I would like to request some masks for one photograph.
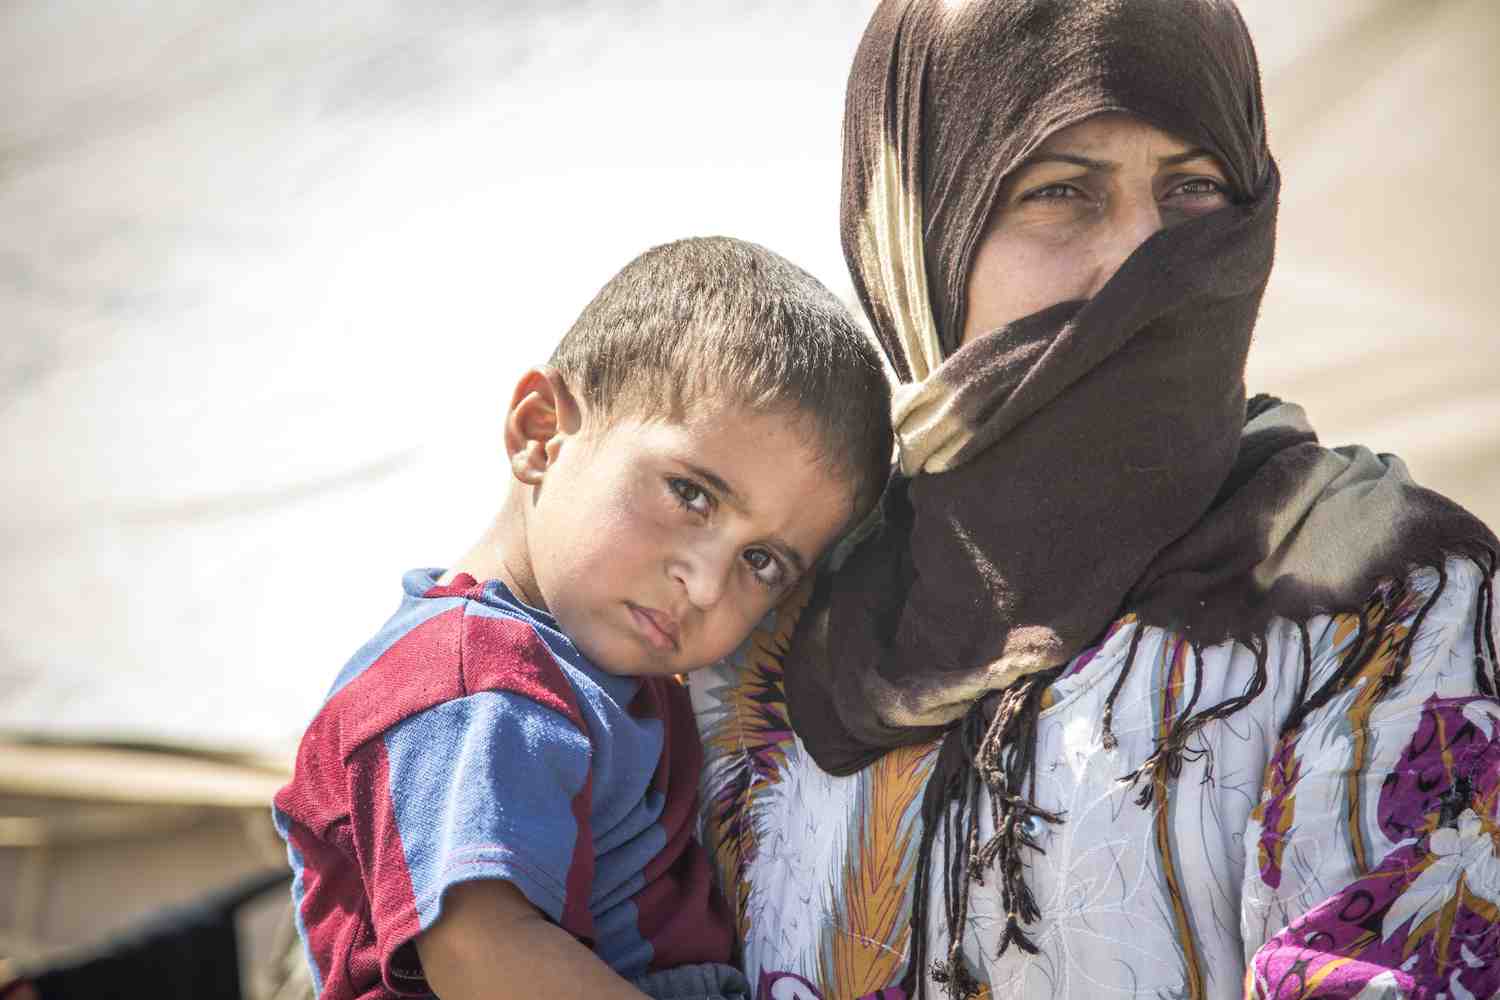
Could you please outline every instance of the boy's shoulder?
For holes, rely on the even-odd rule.
[[[550,617],[515,600],[499,581],[478,582],[465,574],[440,585],[441,569],[417,569],[404,574],[402,604],[385,624],[344,666],[307,733],[310,739],[319,731],[324,748],[346,762],[359,748],[405,720],[440,705],[488,691],[519,695],[554,711],[584,729],[576,691],[567,674],[585,664]]]

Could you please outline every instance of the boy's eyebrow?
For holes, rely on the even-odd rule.
[[[748,509],[745,499],[725,480],[713,471],[691,462],[684,461],[683,465],[694,475],[702,480],[716,492],[724,500],[743,511]],[[779,539],[769,540],[793,566],[799,577],[806,573],[808,563],[806,558],[797,550],[789,544]]]
[[[713,471],[686,460],[681,463],[695,476],[701,479],[724,499],[740,509],[745,509],[745,501],[729,483]]]

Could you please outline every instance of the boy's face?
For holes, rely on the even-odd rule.
[[[707,666],[733,651],[845,527],[853,506],[853,485],[829,470],[806,443],[802,420],[709,405],[683,423],[629,418],[583,422],[574,433],[559,432],[543,449],[545,468],[537,475],[525,520],[533,589],[567,634],[592,662],[613,675],[654,675],[680,673]]]

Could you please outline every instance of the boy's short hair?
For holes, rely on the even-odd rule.
[[[591,413],[610,419],[622,417],[682,419],[693,407],[707,401],[763,411],[784,410],[807,421],[819,455],[854,485],[857,517],[871,510],[885,484],[891,460],[890,391],[877,350],[840,301],[815,278],[782,257],[756,244],[725,237],[690,238],[652,248],[628,264],[599,291],[558,345],[550,362]]]

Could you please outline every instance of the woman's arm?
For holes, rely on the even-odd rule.
[[[642,1000],[647,996],[633,987],[583,944],[543,916],[514,885],[503,880],[479,880],[456,884],[445,893],[441,917],[415,940],[429,985],[442,1000],[495,1000],[536,997],[611,1000]]]
[[[1284,735],[1275,750],[1248,833],[1242,926],[1250,961],[1246,997],[1493,996],[1500,990],[1500,705],[1475,679],[1475,639],[1484,670],[1493,669],[1484,637],[1489,596],[1474,565],[1450,559],[1441,584],[1429,570],[1405,593],[1400,611],[1385,618],[1353,682]],[[1399,681],[1383,692],[1379,682],[1415,626],[1411,661]],[[1414,616],[1430,602],[1420,624]]]

